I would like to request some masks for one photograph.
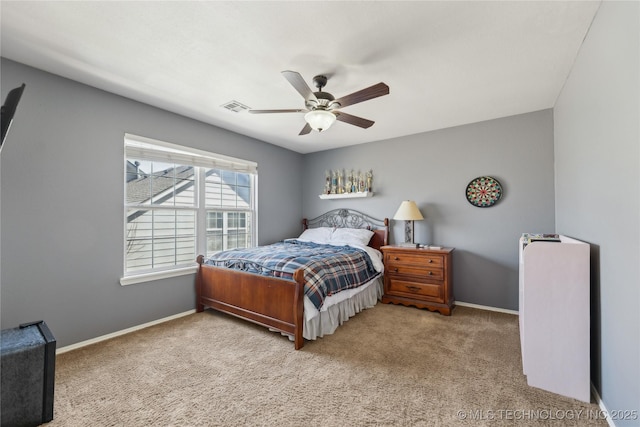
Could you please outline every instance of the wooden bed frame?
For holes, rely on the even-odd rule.
[[[293,337],[296,351],[304,346],[303,332],[304,288],[303,269],[294,271],[294,281],[208,265],[204,263],[204,255],[198,255],[197,260],[199,267],[196,279],[196,311],[201,312],[207,307],[233,315],[291,336]],[[303,229],[322,227],[351,228],[365,228],[375,232],[368,246],[378,249],[388,243],[389,223],[387,218],[380,220],[354,210],[344,209],[336,209],[310,220],[302,219]]]

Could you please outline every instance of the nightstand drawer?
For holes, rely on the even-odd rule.
[[[409,296],[409,297],[419,295],[423,300],[438,302],[444,302],[444,295],[443,286],[439,284],[434,284],[414,282],[390,277],[388,281],[388,287],[387,292],[392,295]]]
[[[423,280],[427,279],[430,280],[435,280],[442,281],[444,278],[444,272],[442,268],[429,268],[426,266],[419,266],[399,264],[392,264],[387,267],[387,272],[392,275],[407,275],[414,276]]]
[[[396,252],[385,253],[384,263],[389,267],[401,264],[404,265],[416,265],[427,266],[430,268],[442,268],[443,264],[443,256],[435,255],[419,254]]]

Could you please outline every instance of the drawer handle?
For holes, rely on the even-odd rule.
[[[428,262],[430,263],[433,263],[433,260],[431,259],[430,258]]]
[[[399,261],[399,259],[396,255],[393,259],[397,261],[398,259]]]
[[[428,273],[429,276],[432,276],[433,274],[432,270],[431,272],[430,270]]]
[[[420,291],[421,288],[420,287],[407,285],[407,286],[405,287],[411,291],[416,292]]]
[[[397,273],[399,271],[398,268],[394,268],[393,271],[393,272]]]

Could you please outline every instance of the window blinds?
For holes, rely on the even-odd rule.
[[[223,155],[208,152],[153,139],[130,134],[125,134],[125,153],[127,158],[134,158],[175,163],[175,164],[196,166],[201,167],[222,169],[231,171],[257,174],[257,163],[245,160]]]

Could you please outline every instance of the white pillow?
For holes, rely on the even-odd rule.
[[[304,230],[302,234],[298,238],[298,240],[323,244],[327,244],[331,242],[332,234],[334,229],[331,227],[320,227],[316,228],[311,228]]]
[[[335,228],[331,236],[331,244],[349,244],[357,246],[367,246],[369,242],[374,234],[374,232],[370,230],[366,229],[340,228]]]

